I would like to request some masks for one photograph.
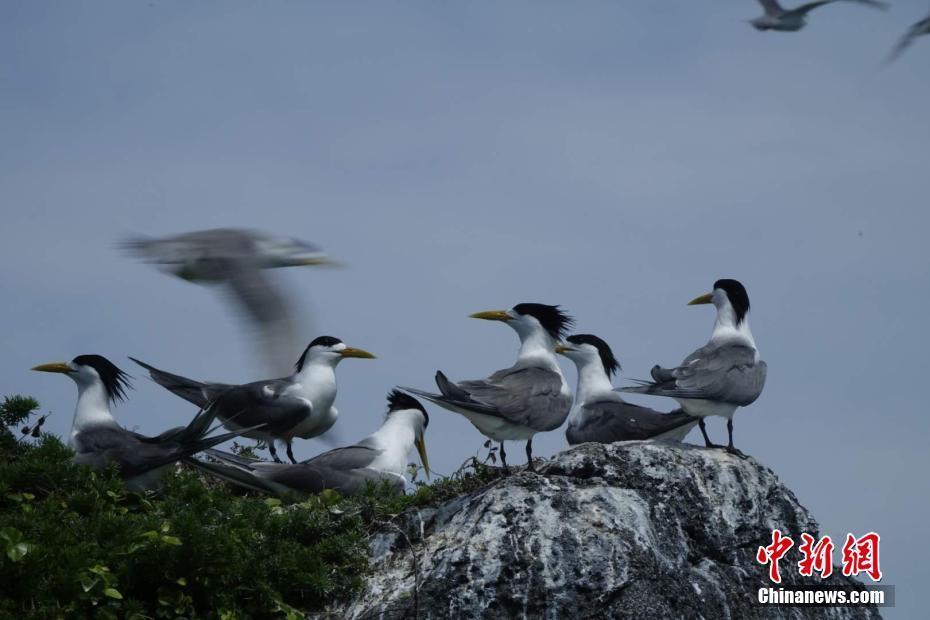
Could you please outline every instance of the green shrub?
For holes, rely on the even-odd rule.
[[[157,495],[128,493],[115,471],[97,472],[71,464],[72,452],[53,435],[32,432],[38,402],[23,397],[7,397],[0,409],[0,617],[202,618],[299,617],[345,599],[360,588],[368,566],[367,539],[371,532],[409,507],[425,505],[474,489],[497,476],[496,470],[473,463],[474,474],[420,488],[414,495],[399,495],[379,486],[358,498],[343,499],[331,491],[315,497],[281,499],[245,495],[182,467],[166,477],[165,486]]]

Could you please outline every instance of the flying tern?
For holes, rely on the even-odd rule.
[[[405,473],[409,451],[416,446],[427,477],[430,473],[424,435],[430,419],[422,405],[413,397],[395,390],[388,395],[388,412],[380,428],[354,445],[335,449],[296,464],[271,463],[249,459],[212,449],[206,453],[219,463],[192,459],[188,462],[225,480],[248,489],[274,494],[297,493],[317,493],[329,488],[348,496],[363,491],[369,483],[384,481],[398,491],[403,491],[406,485]]]
[[[930,16],[927,17],[913,24],[898,41],[886,59],[886,63],[894,62],[918,37],[930,34]]]
[[[613,388],[610,377],[620,370],[620,365],[607,343],[597,336],[584,334],[570,336],[561,344],[556,347],[556,351],[572,360],[577,366],[578,378],[575,398],[566,432],[568,443],[574,445],[586,442],[610,443],[629,440],[662,439],[681,441],[697,425],[699,418],[687,414],[680,410],[670,413],[662,413],[648,408],[625,402]]]
[[[749,21],[749,23],[758,30],[763,31],[771,30],[785,32],[797,32],[806,26],[808,13],[814,9],[839,0],[821,0],[813,1],[792,9],[785,9],[775,0],[758,0],[764,10],[764,15]],[[847,2],[854,2],[880,9],[887,9],[887,3],[876,0],[841,0]]]
[[[259,346],[266,365],[271,373],[285,373],[297,352],[293,348],[299,332],[292,302],[282,287],[265,270],[285,267],[328,264],[332,262],[324,252],[312,244],[290,237],[276,237],[257,231],[238,229],[212,229],[159,238],[139,237],[122,242],[123,247],[144,261],[156,264],[164,271],[190,282],[207,285],[221,285],[258,334]]]
[[[142,491],[156,489],[166,466],[240,435],[238,431],[211,437],[206,437],[215,414],[211,408],[202,409],[186,427],[173,428],[157,436],[149,437],[127,430],[117,423],[110,411],[110,405],[125,398],[125,389],[130,385],[126,374],[101,355],[81,355],[68,362],[58,362],[39,365],[31,370],[65,374],[77,384],[78,395],[69,442],[75,453],[74,462],[100,470],[115,462],[129,490]]]
[[[198,381],[161,370],[134,358],[130,358],[148,371],[153,380],[176,395],[202,407],[212,402],[217,417],[231,430],[239,430],[261,424],[261,428],[254,430],[243,430],[242,435],[266,442],[273,459],[279,461],[274,444],[275,439],[286,443],[286,452],[291,462],[296,463],[292,450],[292,440],[296,437],[307,439],[319,436],[331,428],[337,419],[338,413],[334,405],[337,389],[335,370],[340,361],[347,358],[373,359],[374,355],[361,349],[346,346],[340,339],[322,335],[311,342],[297,361],[294,372],[286,377],[236,385]]]
[[[556,306],[534,303],[521,303],[508,310],[487,311],[471,314],[472,318],[504,322],[518,333],[521,344],[517,361],[513,366],[493,373],[487,379],[452,382],[439,370],[434,377],[441,394],[410,388],[402,388],[442,407],[465,416],[484,436],[499,442],[502,464],[507,467],[503,441],[508,440],[526,440],[528,467],[533,471],[532,438],[537,433],[556,429],[564,422],[570,410],[572,401],[571,391],[556,360],[555,347],[573,320]]]
[[[678,367],[666,369],[656,365],[651,372],[653,380],[638,386],[619,388],[618,391],[674,397],[686,413],[701,418],[699,425],[707,446],[714,446],[707,435],[704,417],[717,415],[727,418],[728,448],[734,450],[732,416],[737,408],[753,403],[761,393],[766,379],[767,365],[761,360],[749,326],[748,317],[750,306],[748,294],[741,283],[732,279],[721,279],[715,283],[712,292],[695,298],[688,305],[712,304],[716,307],[717,315],[710,341],[686,357]]]

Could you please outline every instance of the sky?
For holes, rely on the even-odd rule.
[[[212,291],[177,280],[126,257],[115,246],[120,238],[231,226],[256,228],[317,242],[348,268],[290,270],[279,275],[316,331],[374,352],[378,360],[348,360],[339,367],[338,436],[352,442],[379,426],[387,391],[397,384],[430,388],[437,368],[454,379],[477,378],[513,363],[517,337],[503,324],[469,320],[469,313],[531,301],[563,305],[577,320],[577,331],[597,334],[612,344],[628,378],[644,378],[653,364],[672,365],[708,339],[713,307],[684,305],[722,277],[740,278],[750,292],[752,331],[770,372],[762,398],[735,416],[735,444],[777,473],[834,539],[874,530],[881,534],[884,583],[897,585],[896,618],[915,617],[927,576],[921,533],[929,515],[926,405],[915,393],[926,370],[930,210],[926,209],[930,39],[919,41],[893,66],[880,65],[896,38],[927,12],[926,2],[898,0],[888,13],[843,3],[815,10],[801,33],[759,33],[745,22],[761,13],[755,2],[519,2],[56,2],[5,0],[0,5],[0,202],[2,210],[0,394],[33,394],[52,415],[48,429],[67,434],[76,390],[64,377],[28,371],[35,364],[101,353],[134,375],[135,390],[114,412],[127,427],[152,434],[191,418],[192,408],[142,376],[127,354],[191,377],[232,382],[260,379],[261,366],[237,319]],[[461,416],[433,408],[427,440],[434,469],[448,474],[480,448],[484,438]],[[536,436],[534,452],[544,457],[567,447],[562,430]],[[310,440],[294,446],[298,457],[309,457],[327,446]],[[723,419],[709,421],[711,436],[726,439]],[[630,397],[658,408],[673,406],[659,399]],[[572,384],[575,367],[562,360]]]

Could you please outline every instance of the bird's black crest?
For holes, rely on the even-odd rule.
[[[311,341],[299,358],[295,366],[297,372],[301,371],[306,360],[309,349],[315,346],[322,346],[331,347],[343,342],[340,339],[329,336],[320,336]]]
[[[530,315],[537,319],[546,331],[556,340],[561,340],[573,322],[573,318],[562,311],[559,306],[549,305],[537,303],[521,303],[514,306],[513,310],[519,314],[524,315]]]
[[[88,366],[94,369],[99,376],[104,386],[109,402],[124,400],[126,396],[125,390],[132,387],[128,379],[130,376],[115,365],[103,356],[90,354],[92,355],[81,355],[74,358],[71,362],[77,365]]]
[[[742,284],[738,281],[734,279],[720,279],[714,283],[714,289],[721,289],[725,291],[730,302],[733,307],[737,317],[737,324],[741,323],[750,309],[750,303],[748,294]]]
[[[567,341],[574,344],[588,344],[593,346],[597,349],[604,368],[608,376],[613,376],[621,368],[620,364],[605,341],[596,336],[588,334],[578,334],[567,337]]]
[[[388,394],[388,414],[399,410],[416,409],[422,412],[425,418],[424,427],[428,426],[429,420],[428,414],[422,404],[415,398],[405,393],[395,389]]]

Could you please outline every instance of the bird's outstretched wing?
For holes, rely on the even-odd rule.
[[[647,394],[687,399],[703,399],[745,406],[754,402],[761,392],[766,378],[767,366],[764,361],[755,361],[756,351],[750,347],[739,344],[715,346],[709,344],[689,355],[680,366],[671,369],[653,368],[653,382],[645,382],[641,385],[621,388],[616,391]]]
[[[783,14],[784,10],[779,4],[776,0],[759,0],[759,2],[763,8],[764,12],[767,16],[773,17],[777,17]]]
[[[896,60],[906,49],[910,47],[914,40],[920,36],[930,34],[930,16],[912,25],[896,43],[885,60],[885,63],[888,64]]]

